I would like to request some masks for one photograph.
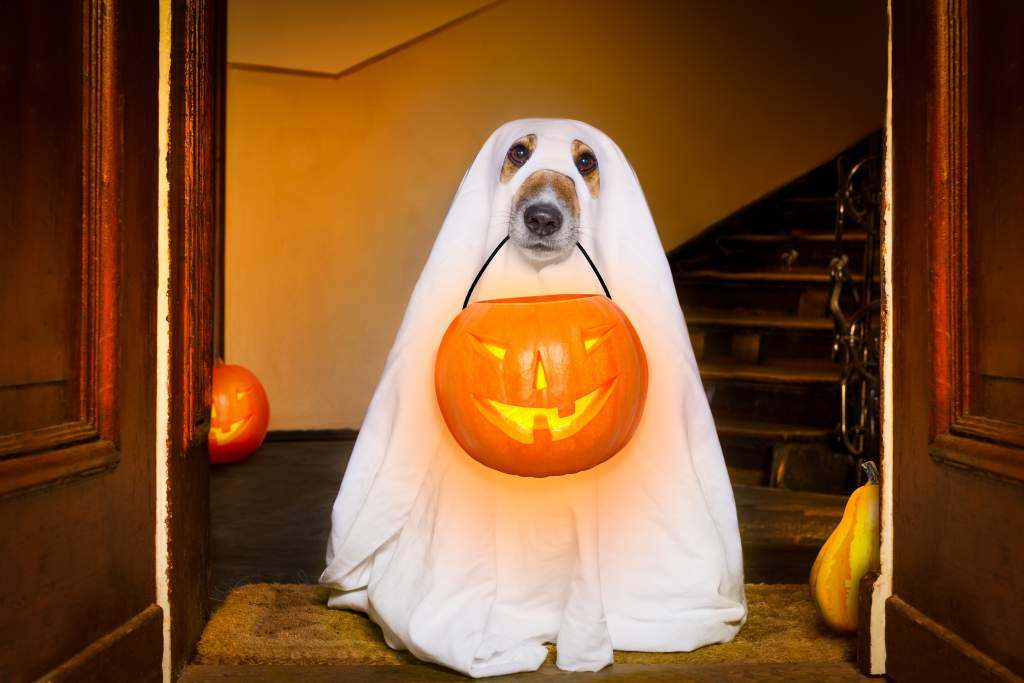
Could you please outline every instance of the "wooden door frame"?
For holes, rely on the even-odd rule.
[[[166,508],[163,515],[166,534],[166,597],[169,626],[165,628],[165,674],[175,679],[189,660],[207,619],[210,533],[208,439],[213,360],[216,340],[215,317],[219,291],[215,265],[219,226],[223,217],[223,187],[222,176],[226,0],[163,0],[162,10],[169,13],[170,60],[168,82],[167,212],[169,252],[167,280],[168,319],[166,472]]]

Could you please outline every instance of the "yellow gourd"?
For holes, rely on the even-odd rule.
[[[870,460],[862,465],[867,473],[868,482],[854,491],[847,502],[842,519],[821,549],[811,570],[810,585],[812,596],[820,614],[829,627],[840,632],[856,632],[858,619],[858,597],[860,580],[869,569],[879,569],[879,494],[878,471]]]

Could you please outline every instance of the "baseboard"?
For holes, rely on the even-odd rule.
[[[282,430],[271,430],[266,434],[265,442],[294,442],[317,441],[353,441],[358,435],[358,429],[343,428],[341,429]]]
[[[899,681],[970,681],[974,683],[1012,681],[1021,681],[1020,677],[955,633],[927,616],[894,594],[886,602],[886,674]]]

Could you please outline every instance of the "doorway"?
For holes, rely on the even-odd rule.
[[[521,52],[509,55],[482,40],[531,7],[529,2],[438,4],[430,12],[405,12],[389,32],[357,28],[384,17],[282,13],[256,2],[229,17],[223,275],[223,357],[253,369],[271,396],[271,429],[263,447],[245,462],[211,472],[212,561],[211,607],[228,608],[233,590],[251,603],[279,600],[283,610],[295,608],[293,593],[252,593],[258,583],[314,584],[329,531],[329,512],[358,428],[418,271],[465,166],[489,131],[504,120],[550,111],[592,122],[612,133],[627,150],[648,192],[666,247],[681,245],[819,169],[834,175],[836,157],[884,125],[885,7],[855,8],[794,7],[784,20],[757,16],[737,3],[712,11],[644,5],[625,26],[610,7],[594,8],[585,27],[601,42],[614,31],[620,46],[594,63],[553,76],[538,55],[523,68]],[[789,488],[785,500],[773,498],[771,446],[766,463],[751,466],[750,443],[762,444],[764,435],[739,424],[734,478],[746,477],[737,495],[746,524],[748,577],[772,585],[803,585],[817,550],[839,519],[852,477],[831,494]],[[371,37],[346,41],[346,49],[317,47],[303,21]],[[829,363],[830,322],[824,317],[811,334],[795,333]],[[827,264],[815,261],[814,240],[801,237],[801,262],[813,263],[827,279]],[[772,75],[766,83],[761,61],[752,59],[750,45],[771,56]],[[791,25],[792,35],[762,35],[765,22]],[[675,176],[664,162],[665,155],[686,160],[684,177]],[[831,47],[837,33],[857,49],[838,55]],[[786,93],[744,120],[768,92]],[[481,83],[472,65],[484,63],[495,76]],[[660,92],[659,107],[635,107]],[[591,86],[598,72],[608,74],[597,90]],[[836,645],[850,659],[852,640]],[[501,93],[508,88],[523,92],[511,101]],[[750,355],[742,341],[724,345]],[[703,92],[701,106],[685,93]],[[708,348],[723,335],[707,334]],[[815,431],[825,443],[831,428]],[[676,187],[701,185],[683,195]],[[764,334],[764,348],[779,340]]]

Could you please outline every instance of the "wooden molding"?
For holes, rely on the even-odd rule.
[[[115,452],[118,441],[119,280],[121,249],[122,110],[119,96],[117,44],[118,14],[116,3],[90,0],[82,7],[82,181],[80,321],[72,342],[80,350],[70,388],[75,401],[74,416],[69,422],[0,437],[0,495],[61,483],[116,467],[121,457]],[[92,441],[95,447],[78,446]]]
[[[121,245],[120,212],[122,134],[116,49],[117,13],[111,3],[94,0],[84,7],[83,106],[83,211],[82,270],[83,274],[82,321],[83,354],[80,377],[87,390],[81,392],[83,418],[94,420],[99,437],[115,439],[117,432],[117,394],[120,249]]]
[[[970,643],[894,595],[886,601],[886,647],[888,651],[908,653],[905,657],[889,658],[886,674],[899,681],[970,681],[974,683],[1002,681],[1021,681],[1022,679],[1007,668],[979,650]]]
[[[989,443],[948,433],[937,436],[929,446],[929,453],[936,462],[974,471],[1017,484],[1024,484],[1024,461],[1019,450],[996,443]]]
[[[121,460],[121,454],[111,441],[101,440],[55,450],[33,456],[0,461],[0,498],[73,482],[85,477],[109,471],[117,467]]]
[[[950,431],[965,437],[1006,444],[1019,448],[1024,448],[1024,426],[1002,420],[972,415],[962,415],[950,426]],[[1019,454],[1018,457],[1024,459],[1024,454]]]
[[[932,354],[936,381],[933,386],[932,436],[945,432],[962,412],[966,404],[965,368],[969,367],[966,342],[960,335],[966,312],[967,223],[966,92],[966,22],[961,20],[963,12],[960,0],[935,3],[934,21],[935,43],[934,66],[929,90],[933,95],[935,125],[929,129],[929,193],[931,198],[929,219],[933,249],[930,276],[933,327],[935,331]]]
[[[86,421],[78,421],[45,427],[31,431],[0,436],[0,459],[10,456],[21,456],[52,449],[57,446],[69,445],[94,439],[98,433],[95,425]]]
[[[159,665],[162,646],[162,628],[163,616],[161,608],[154,603],[126,622],[90,644],[64,663],[39,679],[48,682],[92,680],[110,680],[111,674],[117,674],[121,680],[144,681],[158,681],[162,678]]]
[[[932,245],[930,279],[931,299],[933,388],[929,451],[936,462],[1024,483],[1024,425],[972,414],[970,370],[971,366],[970,330],[969,253],[970,215],[968,201],[968,132],[968,10],[966,0],[944,0],[935,2],[933,15],[935,42],[929,91],[932,95],[935,125],[929,129],[929,221]]]

